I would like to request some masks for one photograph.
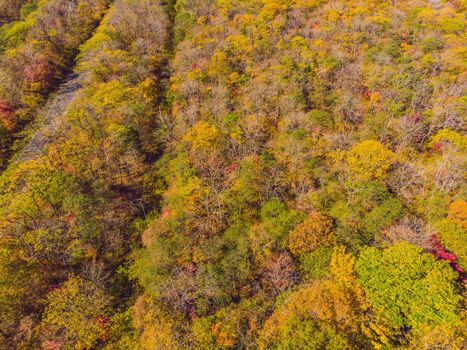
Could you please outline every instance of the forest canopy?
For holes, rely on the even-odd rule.
[[[460,350],[466,347],[467,192],[466,1],[455,0],[0,0],[0,349],[175,349],[357,349],[435,349]]]

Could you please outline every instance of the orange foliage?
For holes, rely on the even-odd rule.
[[[461,199],[458,200],[453,202],[450,206],[448,217],[450,219],[459,225],[467,229],[467,202]]]
[[[332,222],[331,218],[318,212],[311,212],[308,217],[289,234],[289,248],[292,253],[296,255],[299,255],[313,251],[319,246],[324,245],[329,245],[332,241],[333,237]]]

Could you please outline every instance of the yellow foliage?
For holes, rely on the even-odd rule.
[[[351,174],[348,175],[355,180],[360,181],[370,181],[370,180],[383,178],[389,168],[395,159],[395,154],[382,144],[380,142],[373,140],[366,140],[356,144],[348,151],[338,152],[333,156],[337,164],[336,164],[338,168],[342,167]]]
[[[140,333],[139,342],[141,350],[165,349],[169,350],[182,349],[176,336],[177,327],[181,330],[179,326],[179,321],[176,317],[172,317],[167,313],[163,311],[160,305],[154,303],[152,299],[142,294],[137,300],[133,308],[134,324],[137,328],[143,331]]]
[[[435,135],[431,137],[430,144],[432,147],[437,143],[444,142],[448,142],[452,145],[463,151],[467,149],[467,136],[459,134],[458,132],[448,129],[440,129]]]
[[[336,281],[340,281],[349,284],[355,282],[355,277],[353,273],[356,259],[352,254],[346,253],[346,249],[345,246],[338,246],[334,248],[331,259],[330,268],[331,273],[333,277]]]
[[[107,308],[110,302],[109,297],[100,289],[90,282],[77,277],[72,277],[60,287],[49,294],[46,308],[43,319],[43,324],[58,338],[62,338],[62,342],[68,347],[76,349],[87,349],[92,348],[105,332],[105,328],[99,322],[99,318],[104,317]]]
[[[284,1],[278,0],[266,0],[268,1],[263,1],[264,5],[258,15],[260,23],[261,22],[271,20],[280,13],[286,10],[287,6]]]
[[[227,55],[223,52],[221,51],[217,51],[211,58],[210,63],[208,69],[208,74],[213,77],[214,77],[221,79],[225,79],[227,75],[228,77],[229,72],[228,59]]]
[[[441,349],[458,350],[465,349],[465,335],[467,331],[467,325],[464,321],[464,324],[459,326],[454,326],[450,324],[443,324],[434,328],[427,326],[419,332],[420,336],[412,341],[409,349],[413,350],[424,349]]]
[[[227,37],[226,40],[227,46],[229,50],[230,51],[238,55],[246,54],[246,53],[250,52],[252,48],[249,39],[245,36],[241,34],[237,34],[239,35],[232,35]]]
[[[298,7],[302,7],[307,9],[312,8],[318,6],[321,2],[321,0],[295,0],[294,3],[294,5]]]
[[[289,296],[282,305],[275,310],[273,314],[266,322],[260,336],[260,345],[279,341],[285,329],[293,319],[298,319],[303,321],[315,319],[328,324],[335,326],[342,331],[352,333],[358,331],[361,312],[357,299],[351,289],[346,288],[332,280],[320,280],[312,284],[303,286]]]
[[[191,143],[191,150],[203,150],[210,149],[214,148],[217,144],[219,140],[220,134],[218,129],[213,125],[208,122],[204,121],[200,121],[193,127],[188,131],[184,137],[184,141]]]

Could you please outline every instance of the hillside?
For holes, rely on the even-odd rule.
[[[467,266],[467,229],[466,42],[465,1],[291,0],[0,0],[0,349],[462,349],[467,347],[465,309],[465,270]]]

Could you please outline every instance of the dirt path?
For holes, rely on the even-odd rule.
[[[73,102],[76,97],[78,92],[82,86],[80,80],[80,76],[73,72],[62,84],[51,100],[43,107],[40,113],[40,118],[35,131],[24,147],[15,158],[13,162],[20,162],[28,160],[41,154],[48,143],[53,140],[53,137],[58,130],[62,122],[64,114],[67,112],[69,105]]]

